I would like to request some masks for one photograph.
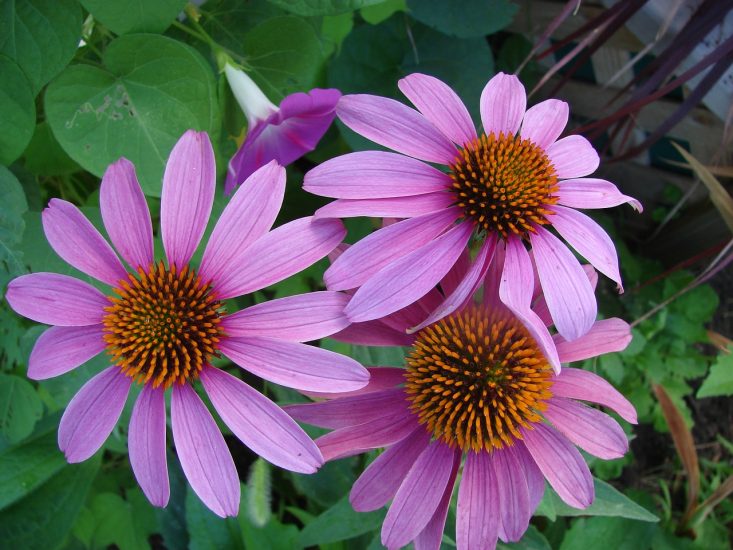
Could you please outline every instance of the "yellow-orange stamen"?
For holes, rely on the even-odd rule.
[[[451,166],[452,190],[456,198],[457,205],[463,209],[466,216],[487,231],[498,231],[505,237],[511,233],[523,236],[535,231],[534,224],[543,225],[549,223],[547,216],[554,213],[548,208],[557,202],[556,193],[558,189],[556,172],[549,158],[543,149],[529,140],[509,135],[491,133],[488,137],[484,135],[465,146]]]
[[[522,439],[519,427],[529,428],[541,420],[540,412],[546,409],[546,400],[551,397],[551,368],[534,340],[520,322],[506,315],[493,314],[483,309],[471,308],[446,318],[420,331],[407,362],[406,390],[412,409],[435,438],[466,451],[490,450],[512,445],[516,439]]]
[[[213,297],[210,285],[204,283],[188,265],[179,271],[175,265],[167,269],[161,261],[146,272],[140,268],[137,275],[130,273],[128,282],[123,280],[115,291],[118,296],[110,296],[111,305],[106,308],[107,314],[103,320],[107,351],[123,372],[140,383],[167,388],[175,382],[181,383],[196,379],[203,367],[217,353],[217,345],[223,335],[220,324],[223,309],[221,303]]]

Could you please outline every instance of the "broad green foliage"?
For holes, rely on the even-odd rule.
[[[68,465],[24,498],[15,502],[0,514],[0,539],[7,548],[22,548],[32,550],[45,550],[61,546],[74,524],[84,502],[88,491],[100,464],[99,458],[93,458],[81,464]]]
[[[20,156],[30,140],[33,133],[36,115],[33,90],[30,83],[21,69],[13,60],[4,55],[0,55],[0,162],[10,164]]]
[[[0,4],[0,52],[16,61],[31,83],[34,96],[71,61],[81,38],[82,12],[76,0],[3,0]]]
[[[589,515],[596,516],[621,517],[646,522],[655,522],[659,520],[656,516],[615,489],[610,485],[598,479],[594,479],[595,499],[591,506],[584,510],[573,508],[564,503],[560,498],[551,488],[547,487],[543,498],[537,511],[537,515],[544,515],[554,521],[557,516],[585,516]]]
[[[104,69],[83,65],[71,66],[49,86],[44,102],[50,125],[58,141],[74,160],[97,176],[101,176],[108,165],[123,156],[135,163],[138,177],[146,193],[159,197],[165,161],[175,142],[186,129],[206,130],[215,135],[219,124],[216,91],[212,72],[205,60],[191,48],[167,37],[143,34],[122,36],[110,44],[104,55]]]
[[[27,201],[22,188],[16,177],[6,168],[0,165],[0,194],[3,198],[0,209],[0,296],[4,295],[4,290],[7,283],[11,278],[20,275],[25,272],[20,244],[24,234],[25,226],[23,215],[27,210]]]
[[[321,68],[322,58],[321,44],[313,27],[303,19],[291,16],[284,16],[270,19],[258,25],[245,35],[242,45],[247,65],[252,68],[252,77],[262,89],[275,103],[285,96],[296,91],[307,90],[314,86],[315,79]]]
[[[13,444],[21,441],[31,434],[36,423],[40,418],[43,411],[42,404],[33,386],[26,380],[17,376],[0,374],[0,445],[3,442]]]
[[[512,20],[519,6],[508,0],[467,0],[460,2],[460,9],[453,3],[442,0],[408,0],[407,4],[411,15],[416,19],[448,35],[455,36],[460,38],[481,37],[497,32],[507,26]]]
[[[334,15],[346,12],[380,3],[383,0],[270,0],[270,2],[286,10],[299,15],[306,16]]]
[[[150,1],[138,0],[123,2],[110,2],[103,0],[80,0],[83,6],[100,22],[117,34],[123,34],[139,32],[163,32],[183,9],[186,4],[186,0],[156,0]]]
[[[713,365],[711,366],[709,374],[704,381],[697,393],[698,398],[726,395],[728,396],[733,395],[733,351],[730,347],[727,353],[721,354]]]

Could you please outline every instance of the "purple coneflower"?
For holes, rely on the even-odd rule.
[[[631,424],[637,422],[634,407],[601,377],[581,369],[565,368],[557,373],[525,325],[499,302],[495,286],[500,267],[487,275],[483,302],[469,301],[451,314],[409,336],[405,332],[444,298],[435,290],[410,306],[383,319],[354,324],[336,336],[344,340],[370,345],[412,345],[405,368],[370,368],[371,380],[366,388],[345,394],[317,393],[325,402],[291,406],[286,409],[295,419],[334,430],[316,440],[326,461],[386,447],[355,482],[349,498],[356,511],[373,511],[392,501],[382,527],[382,543],[392,550],[414,542],[416,550],[439,549],[451,497],[462,460],[465,456],[458,492],[456,541],[459,549],[493,549],[498,541],[519,541],[542,497],[545,478],[568,505],[585,509],[595,498],[592,476],[576,445],[592,455],[605,459],[622,457],[629,445],[621,427],[607,415],[578,401],[587,401],[611,408]],[[631,338],[629,325],[616,318],[597,321],[585,335],[571,342],[556,334],[554,343],[561,362],[577,361],[625,348]],[[541,294],[534,299],[533,313],[551,323]],[[460,268],[440,284],[447,293],[463,273]],[[593,283],[594,271],[583,275]]]
[[[270,231],[281,206],[285,188],[285,170],[274,161],[255,172],[232,198],[212,231],[199,268],[189,263],[209,221],[215,189],[214,155],[207,134],[188,131],[176,144],[166,165],[161,202],[161,234],[167,262],[155,261],[151,217],[132,164],[124,158],[109,166],[101,184],[100,205],[104,225],[114,246],[131,269],[126,268],[106,240],[73,204],[54,198],[43,212],[43,226],[50,245],[67,263],[111,288],[105,293],[78,278],[52,273],[35,273],[15,278],[5,294],[14,311],[30,319],[53,326],[39,337],[29,359],[28,377],[39,380],[61,375],[106,350],[112,365],[88,381],[70,402],[59,424],[58,443],[70,463],[86,460],[100,448],[117,423],[133,382],[143,385],[130,420],[128,439],[130,462],[142,490],[155,506],[165,506],[170,495],[166,459],[166,421],[165,390],[171,389],[171,421],[173,440],[185,475],[201,500],[219,516],[238,514],[240,484],[233,460],[211,414],[192,386],[199,379],[222,420],[245,445],[274,464],[297,472],[312,473],[324,462],[320,451],[302,429],[279,407],[238,378],[209,364],[220,352],[241,367],[269,381],[304,391],[351,391],[366,385],[368,372],[352,359],[301,343],[328,335],[349,325],[342,313],[345,299],[332,291],[305,294],[259,304],[232,314],[226,314],[224,300],[255,291],[289,277],[328,254],[342,239],[345,231],[338,220],[298,219]]]
[[[248,126],[245,140],[229,163],[225,185],[225,192],[229,193],[258,168],[273,160],[277,160],[281,165],[286,166],[314,149],[330,126],[335,116],[335,107],[342,93],[335,89],[313,89],[307,93],[294,93],[284,98],[278,107],[273,104],[245,72],[228,64],[224,67],[227,79],[234,94],[248,121]]]
[[[527,109],[525,89],[516,76],[499,73],[486,84],[480,103],[483,132],[478,134],[464,104],[452,89],[436,78],[414,73],[399,81],[399,87],[418,110],[391,99],[369,95],[346,95],[338,102],[337,115],[350,129],[398,153],[377,151],[355,152],[327,161],[306,174],[304,188],[312,193],[339,199],[317,211],[316,218],[362,216],[407,218],[364,238],[333,264],[324,277],[330,290],[358,289],[345,311],[353,322],[380,318],[404,307],[427,293],[452,267],[473,235],[481,242],[485,257],[490,263],[497,237],[511,247],[532,246],[538,276],[557,330],[570,341],[589,331],[597,314],[596,300],[580,265],[566,245],[547,229],[554,228],[572,247],[621,287],[616,251],[610,238],[598,224],[574,208],[605,208],[628,202],[640,210],[639,202],[623,194],[609,181],[585,177],[597,169],[600,157],[584,137],[573,135],[557,140],[568,122],[568,105],[552,98]],[[522,296],[532,291],[510,278],[511,296]],[[459,304],[476,286],[466,283],[452,303]],[[505,294],[501,298],[512,310],[516,306]],[[428,163],[446,165],[446,173]]]

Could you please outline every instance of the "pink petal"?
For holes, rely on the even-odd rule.
[[[457,151],[450,141],[418,112],[393,99],[369,95],[348,95],[341,98],[337,106],[337,115],[344,124],[354,131],[379,144],[409,156],[430,162],[449,164],[456,158]]]
[[[48,206],[42,213],[42,221],[47,240],[57,254],[68,263],[84,273],[112,286],[117,286],[121,279],[127,280],[127,273],[111,247],[98,231],[76,206],[66,201],[59,199],[51,199]]]
[[[364,238],[346,250],[338,257],[324,274],[324,281],[330,290],[344,290],[361,286],[386,266],[430,242],[454,222],[460,213],[458,209],[452,208],[399,222],[380,229]]]
[[[553,379],[552,393],[557,396],[593,402],[610,408],[616,412],[629,423],[637,424],[637,415],[635,409],[631,403],[610,384],[603,378],[593,373],[579,369],[565,367],[560,374]]]
[[[554,343],[544,323],[531,309],[531,300],[534,277],[532,263],[523,243],[518,238],[509,238],[506,243],[504,266],[499,287],[499,295],[500,299],[522,323],[537,343],[545,356],[557,373],[560,368],[560,363]]]
[[[456,516],[457,521],[456,530],[456,540],[458,548],[473,549],[495,548],[498,535],[499,517],[502,504],[499,500],[499,490],[495,472],[491,465],[491,454],[484,452],[468,452],[459,489]]]
[[[379,318],[394,312],[412,303],[424,295],[434,287],[453,265],[468,242],[473,229],[468,222],[456,226],[437,238],[387,266],[359,288],[345,310],[347,317],[353,322],[365,321]]]
[[[240,186],[223,211],[210,237],[203,256],[199,273],[204,281],[211,280],[216,281],[229,270],[233,260],[247,251],[248,247],[270,230],[279,212],[285,192],[285,169],[273,161],[255,172]]]
[[[583,177],[592,173],[598,168],[599,162],[599,158],[598,154],[587,139],[579,135],[572,135],[561,139],[546,148],[546,152],[551,162],[555,169],[558,178],[563,179]]]
[[[418,427],[408,436],[390,447],[368,466],[354,483],[349,498],[354,510],[361,512],[373,511],[380,508],[393,498],[402,483],[415,462],[430,442],[430,434],[422,427]]]
[[[542,320],[547,327],[553,324],[552,318],[544,295],[540,293],[532,305],[532,309]],[[589,264],[582,264],[581,266],[586,274],[593,290],[595,293],[598,281],[598,275],[594,268]],[[553,337],[557,346],[559,340],[563,338],[557,334]]]
[[[416,550],[440,550],[442,539],[449,507],[454,488],[457,475],[461,460],[461,453],[456,451],[451,469],[451,474],[442,497],[432,517],[426,526],[413,541]]]
[[[573,443],[592,455],[608,460],[622,457],[628,450],[628,440],[623,430],[617,422],[604,413],[572,400],[556,397],[547,401],[547,409],[542,413],[554,426],[558,430]]]
[[[287,413],[298,421],[329,429],[335,429],[372,422],[376,419],[386,416],[408,415],[408,403],[403,388],[397,387],[357,395],[333,399],[316,403],[290,405],[286,407]]]
[[[521,462],[523,469],[528,489],[529,499],[529,507],[530,515],[533,514],[543,497],[545,489],[545,478],[522,441],[518,441],[512,448],[516,458]]]
[[[134,473],[139,485],[148,499],[154,506],[165,507],[169,501],[170,491],[166,455],[166,415],[164,390],[145,385],[141,391],[134,406],[129,426],[128,443],[129,458]]]
[[[188,130],[178,141],[171,152],[165,168],[161,200],[160,219],[162,239],[169,264],[181,267],[187,264],[197,247],[206,227],[211,212],[216,182],[215,162],[213,149],[206,133]]]
[[[410,328],[421,322],[431,312],[440,306],[445,299],[442,293],[433,287],[427,294],[411,304],[385,317],[378,320],[396,331],[404,333]]]
[[[381,533],[382,543],[389,548],[398,548],[404,546],[414,539],[425,528],[439,505],[451,476],[455,451],[441,441],[434,441],[425,448],[413,465],[397,492],[384,520]]]
[[[337,429],[315,440],[323,455],[324,459],[328,461],[360,453],[366,450],[389,446],[403,439],[413,432],[419,426],[416,417],[411,414],[400,414],[392,416],[381,417],[369,423]]]
[[[639,213],[643,210],[641,203],[632,197],[623,195],[613,183],[605,180],[593,178],[582,178],[560,181],[559,190],[556,194],[559,199],[558,204],[569,207],[587,209],[607,208],[628,203]]]
[[[109,300],[98,290],[85,282],[69,276],[52,273],[34,273],[15,278],[8,284],[6,299],[15,312],[34,321],[46,324],[65,326],[80,326],[101,324],[105,315],[104,308],[110,305]]]
[[[143,193],[136,176],[134,165],[124,157],[107,167],[102,180],[100,191],[100,209],[106,231],[120,255],[136,270],[139,266],[146,270],[154,260],[152,223],[149,209]]]
[[[616,352],[624,350],[630,342],[632,337],[628,323],[618,318],[598,320],[587,333],[578,339],[568,342],[558,334],[554,338],[561,362],[566,363],[583,360],[607,353]]]
[[[577,339],[591,329],[597,314],[597,305],[593,290],[585,272],[576,258],[562,242],[546,230],[539,227],[530,236],[533,255],[536,263],[542,289],[555,325],[559,333],[569,340]]]
[[[348,392],[301,392],[310,397],[316,399],[331,399],[347,397],[365,394],[391,388],[404,383],[404,379],[405,369],[398,367],[369,367],[367,370],[370,376],[368,384],[360,389]]]
[[[500,505],[498,511],[500,517],[498,529],[506,543],[520,540],[528,527],[530,519],[534,510],[530,506],[530,496],[526,476],[521,458],[514,453],[516,445],[493,452],[491,456],[491,463],[494,470],[497,492],[497,498]]]
[[[411,346],[415,339],[414,336],[399,332],[384,324],[379,320],[374,320],[365,322],[352,324],[340,331],[331,335],[332,339],[342,342],[359,345],[388,347],[391,346]]]
[[[343,311],[350,298],[347,294],[327,291],[322,291],[292,296],[261,303],[239,311],[225,317],[222,322],[222,328],[228,336],[262,336],[297,342],[304,342],[322,338],[344,329],[350,324]]]
[[[504,133],[504,135],[513,135],[517,133],[526,109],[526,95],[524,87],[515,75],[510,75],[500,72],[495,75],[486,85],[481,94],[480,103],[481,117],[485,135]]]
[[[363,387],[369,382],[369,373],[356,361],[348,357],[323,349],[299,343],[287,342],[269,338],[253,337],[228,338],[220,343],[220,351],[239,366],[266,380],[288,387],[303,390],[335,392],[356,390]]]
[[[524,444],[542,473],[559,496],[569,505],[573,507],[583,509],[589,506],[594,498],[594,488],[591,474],[582,456],[570,442],[550,427],[539,423],[533,425],[533,429],[519,428],[523,436]]]
[[[68,327],[56,326],[48,329],[38,338],[29,357],[27,374],[29,378],[36,380],[42,380],[54,377],[70,371],[96,356],[104,350],[106,345],[103,339],[103,325],[88,325],[90,326]]]
[[[430,122],[447,137],[460,146],[471,142],[477,139],[476,130],[466,107],[459,97],[447,84],[436,78],[425,74],[413,73],[398,81],[398,87],[423,115]]]
[[[541,148],[545,149],[555,142],[562,132],[567,124],[569,115],[569,108],[566,102],[555,99],[548,99],[528,109],[524,116],[520,134],[523,139],[528,139]]]
[[[449,271],[440,282],[440,287],[444,296],[452,294],[465,278],[472,264],[470,251],[467,247]]]
[[[483,279],[485,275],[494,252],[497,240],[494,234],[485,240],[480,249],[471,267],[461,282],[439,307],[434,310],[424,321],[409,330],[412,333],[416,332],[427,326],[436,322],[452,313],[462,306],[467,300],[471,298]]]
[[[448,175],[419,160],[394,153],[378,151],[365,151],[346,154],[329,160],[315,167],[306,174],[303,186],[306,191],[318,195],[342,199],[370,199],[411,196],[447,190],[451,185],[451,180]]]
[[[216,368],[205,368],[201,373],[200,377],[205,389],[222,420],[241,441],[254,452],[275,465],[293,471],[303,473],[314,473],[323,463],[323,458],[317,446],[295,421],[273,402],[239,379]]]
[[[216,280],[214,287],[219,299],[227,299],[256,291],[285,279],[309,267],[332,251],[344,238],[346,231],[340,221],[331,219],[315,220],[311,217],[305,217],[287,223],[268,233],[247,248],[246,253],[240,254]]]
[[[370,199],[338,199],[317,210],[314,215],[315,219],[326,218],[344,218],[365,216],[372,217],[387,217],[410,218],[447,209],[454,203],[454,199],[449,193],[442,191],[407,197],[397,197]]]
[[[171,420],[174,444],[184,473],[195,493],[210,510],[221,517],[234,516],[238,515],[240,495],[240,484],[236,469],[230,453],[216,423],[199,396],[188,384],[175,384],[173,388],[171,402]]]
[[[553,206],[552,225],[560,234],[577,252],[588,260],[596,269],[616,282],[620,290],[623,291],[619,270],[617,253],[614,244],[602,227],[589,217],[573,209],[559,206]]]
[[[58,445],[69,463],[81,462],[92,456],[102,445],[116,425],[126,401],[132,379],[124,375],[117,366],[113,366],[106,369],[86,382],[69,403],[60,421],[58,433]]]

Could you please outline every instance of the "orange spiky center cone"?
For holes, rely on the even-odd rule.
[[[182,383],[196,379],[204,366],[217,354],[217,345],[223,335],[220,325],[223,309],[221,302],[214,298],[210,284],[204,284],[192,268],[186,266],[179,270],[174,265],[167,269],[162,262],[151,266],[147,272],[140,268],[137,274],[129,273],[127,281],[123,280],[115,290],[117,296],[109,296],[111,305],[106,308],[107,313],[103,321],[107,352],[124,373],[140,383],[169,388],[174,382]]]
[[[491,133],[465,145],[450,168],[451,186],[457,205],[463,209],[465,216],[487,232],[497,231],[506,238],[511,233],[524,237],[535,231],[534,226],[549,224],[548,216],[554,214],[550,207],[557,202],[558,181],[556,172],[548,156],[543,149],[529,140],[517,136]]]
[[[466,451],[492,450],[509,446],[522,437],[519,427],[531,428],[534,423],[541,422],[540,412],[546,409],[546,401],[551,397],[552,369],[534,340],[520,322],[506,314],[498,314],[476,307],[471,307],[431,325],[420,331],[407,362],[406,391],[412,410],[435,438]]]

